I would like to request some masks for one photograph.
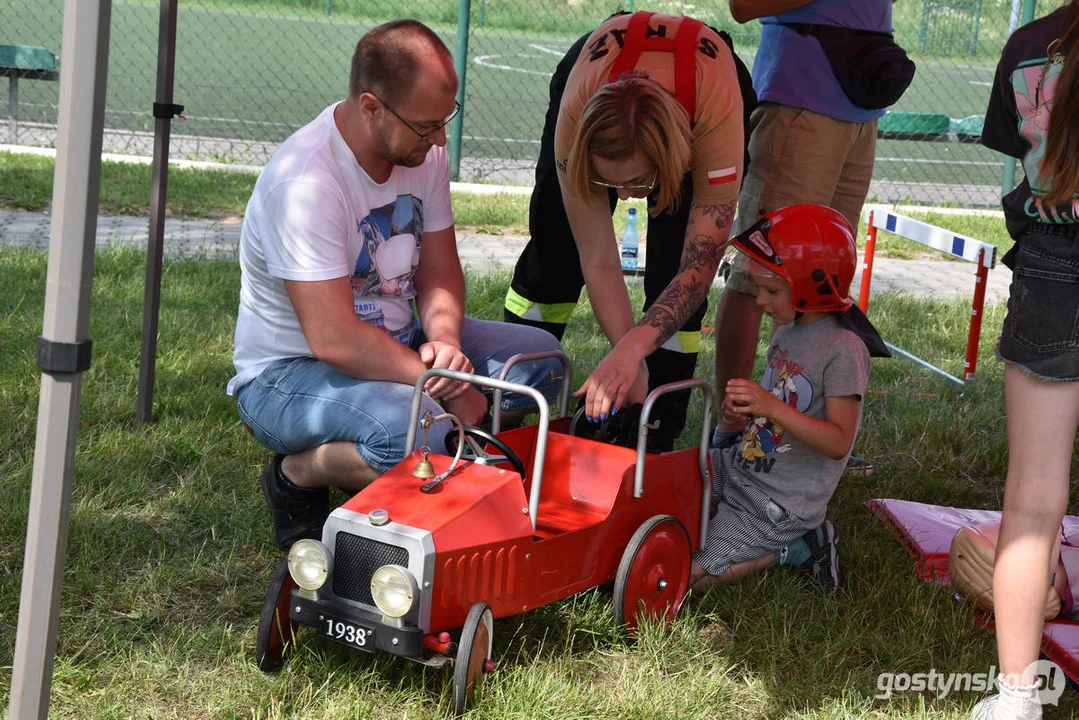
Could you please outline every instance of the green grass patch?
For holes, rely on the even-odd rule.
[[[169,167],[167,211],[170,216],[194,218],[237,218],[243,215],[258,176],[241,172]],[[37,211],[48,209],[53,189],[54,159],[45,156],[0,152],[0,207]],[[457,227],[495,234],[528,234],[529,196],[505,193],[481,194],[454,191],[452,198]],[[135,215],[148,216],[152,170],[149,165],[110,161],[101,163],[100,213],[107,215]],[[636,207],[640,216],[639,228],[643,235],[647,227],[647,214],[643,200],[621,204],[616,216],[616,230],[620,235],[624,226],[627,207]]]
[[[238,172],[171,167],[169,171],[167,210],[171,216],[198,218],[237,218],[242,216],[256,179],[255,175]],[[454,191],[452,200],[458,228],[493,234],[528,235],[529,196],[503,193],[489,195]],[[48,208],[53,188],[54,160],[45,156],[0,152],[0,207],[40,211]],[[117,162],[102,162],[100,208],[102,214],[149,215],[151,166]],[[931,212],[926,214],[911,213],[912,217],[994,244],[1003,252],[1012,244],[1002,220],[994,217],[945,215]],[[877,252],[888,257],[909,258],[927,255],[947,257],[928,248],[882,231],[878,235]],[[616,236],[622,236],[628,207],[637,207],[640,237],[646,242],[648,218],[644,201],[620,202],[614,216]],[[861,248],[865,243],[864,228],[858,239]]]
[[[217,218],[242,216],[257,176],[238,172],[170,167],[167,190],[167,210],[170,215],[195,218]],[[52,196],[55,161],[47,156],[0,152],[0,206],[11,208],[40,211],[48,208]],[[100,213],[108,215],[149,215],[152,169],[150,165],[121,162],[102,162],[99,193]]]
[[[391,658],[350,655],[305,633],[282,672],[266,676],[254,666],[255,631],[265,587],[280,553],[272,544],[270,521],[257,487],[257,474],[269,456],[244,432],[224,388],[229,376],[240,273],[232,261],[165,261],[154,424],[134,426],[145,258],[138,250],[115,248],[97,254],[90,333],[95,345],[93,367],[84,375],[66,570],[61,600],[51,717],[85,720],[132,718],[429,718],[446,714],[450,674]],[[870,497],[890,497],[985,508],[999,508],[1006,454],[1001,371],[990,352],[1004,313],[1000,304],[987,308],[978,382],[960,390],[903,360],[875,361],[857,451],[877,464],[875,476],[843,478],[829,512],[840,529],[845,588],[834,600],[806,590],[782,569],[769,570],[731,587],[692,599],[674,628],[648,627],[635,643],[621,639],[611,618],[609,589],[597,589],[495,624],[496,670],[471,717],[509,718],[966,718],[977,696],[959,692],[942,699],[910,692],[879,702],[876,677],[882,672],[985,672],[996,662],[993,638],[975,625],[970,607],[915,579],[910,560],[891,535],[861,504]],[[47,258],[40,252],[0,248],[0,443],[0,677],[0,704],[8,702],[32,465],[39,380],[33,348],[41,327]],[[887,295],[875,298],[871,314],[885,337],[958,374],[969,314],[965,304]],[[584,302],[572,318],[565,342],[579,384],[606,352],[599,329]],[[469,312],[479,317],[499,318],[509,274],[469,275]],[[711,380],[715,341],[708,335],[698,363],[698,376]],[[1079,711],[1078,695],[1069,689],[1062,700],[1062,716]],[[702,418],[698,403],[684,438],[696,437]],[[637,307],[643,299],[639,283],[630,287]]]

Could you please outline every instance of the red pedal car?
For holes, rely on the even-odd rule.
[[[692,551],[702,545],[707,526],[710,483],[706,457],[711,394],[707,382],[692,379],[659,387],[649,396],[641,411],[636,450],[575,436],[565,412],[570,373],[565,355],[560,355],[565,366],[561,419],[551,422],[546,401],[537,390],[503,381],[441,370],[429,370],[416,382],[408,447],[414,447],[423,383],[435,374],[494,388],[497,401],[504,390],[534,397],[540,410],[538,424],[498,433],[497,415],[491,433],[458,425],[457,455],[453,458],[420,448],[329,515],[320,541],[300,540],[276,569],[262,609],[257,636],[257,663],[263,671],[279,669],[300,625],[312,626],[317,635],[363,653],[387,652],[437,667],[454,661],[452,710],[459,715],[478,686],[492,669],[493,619],[515,615],[614,580],[614,618],[631,633],[643,616],[672,622],[687,593]],[[645,453],[649,413],[659,394],[696,387],[704,391],[704,419],[700,447],[661,454]]]

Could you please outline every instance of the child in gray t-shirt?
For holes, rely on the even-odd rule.
[[[856,263],[856,247],[851,227],[841,214],[822,205],[793,205],[775,211],[732,240],[739,252],[735,267],[750,274],[757,283],[757,302],[774,322],[762,383],[732,378],[725,389],[724,424],[744,424],[743,431],[730,433],[711,452],[714,508],[705,548],[694,555],[691,582],[695,590],[732,581],[777,562],[793,566],[832,591],[839,589],[838,538],[834,525],[825,518],[827,505],[845,468],[859,425],[871,354],[887,355],[882,341],[848,294]]]

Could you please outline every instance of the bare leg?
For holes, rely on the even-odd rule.
[[[1067,506],[1070,468],[1079,414],[1079,383],[1048,382],[1031,377],[1011,366],[1005,366],[1005,383],[1009,460],[1001,527],[994,571],[994,595],[996,626],[1001,673],[1005,675],[1020,673],[1039,656],[1045,598],[1053,548]],[[1029,685],[1033,678],[1021,678],[1018,683]]]
[[[715,407],[722,408],[726,384],[730,378],[750,378],[756,354],[757,341],[763,310],[757,304],[754,296],[725,287],[717,307],[715,336],[716,340],[715,371],[716,393]]]
[[[282,462],[282,471],[294,485],[309,488],[333,486],[349,490],[359,490],[369,484],[382,473],[364,462],[357,453],[354,443],[350,441],[335,441],[294,454],[286,456]]]
[[[335,441],[287,456],[282,460],[282,471],[294,485],[305,488],[332,487],[355,491],[364,488],[383,473],[364,462],[356,452],[354,443],[350,441]],[[514,428],[530,411],[504,411],[502,415],[502,428]]]
[[[690,584],[693,590],[702,591],[714,586],[730,584],[753,573],[761,570],[773,564],[775,560],[774,552],[752,560],[744,561],[731,566],[725,573],[719,576],[711,575],[695,561],[692,562]]]

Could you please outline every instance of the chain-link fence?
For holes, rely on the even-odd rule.
[[[367,29],[390,18],[410,16],[425,21],[438,31],[452,50],[456,50],[459,0],[183,0],[179,1],[174,101],[185,106],[186,120],[173,122],[172,157],[254,165],[264,164],[282,140],[346,92],[349,61],[356,41]],[[1036,0],[898,0],[893,7],[897,39],[919,64],[912,87],[883,121],[870,200],[997,205],[1005,166],[1000,156],[976,144],[996,62],[1007,35]],[[575,39],[618,9],[691,14],[732,35],[738,53],[750,67],[759,41],[759,24],[734,22],[723,0],[702,6],[679,3],[606,0],[471,0],[465,78],[466,95],[460,134],[460,179],[530,184],[546,107],[549,77],[563,53]],[[152,0],[113,1],[104,151],[151,155],[156,76],[159,6]],[[23,78],[17,85],[0,83],[0,108],[8,108],[8,122],[0,122],[0,143],[47,146],[54,144],[58,82]],[[63,0],[0,0],[0,44],[41,46],[60,54]],[[1037,0],[1035,11],[1040,16],[1060,6],[1064,0]]]

